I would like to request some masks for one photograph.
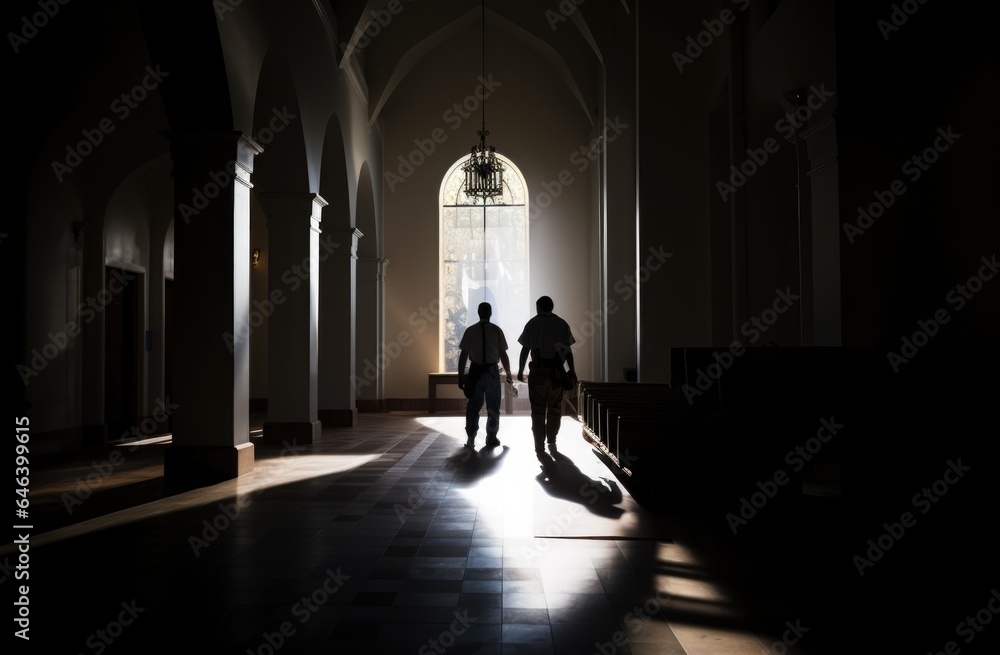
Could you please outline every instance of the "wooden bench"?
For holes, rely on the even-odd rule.
[[[669,385],[663,384],[640,385],[635,383],[600,383],[584,381],[578,385],[579,417],[583,426],[584,437],[599,449],[628,475],[633,474],[624,459],[628,459],[635,452],[620,438],[619,419],[623,416],[642,417],[651,428],[656,427],[655,433],[662,434],[664,415],[662,405],[671,391]]]
[[[440,384],[449,384],[457,386],[458,380],[458,373],[428,373],[428,413],[433,414],[436,410],[436,387]]]
[[[755,489],[756,481],[770,479],[783,464],[782,455],[787,448],[781,441],[788,436],[775,430],[761,430],[761,418],[729,411],[715,403],[689,403],[680,388],[639,383],[599,384],[583,382],[581,386],[581,420],[585,439],[616,465],[633,492],[690,509],[707,512],[728,511],[734,500]],[[774,502],[778,505],[793,502],[797,494],[789,493]],[[789,488],[800,488],[801,480],[792,475]],[[799,431],[794,434],[800,439],[809,431]]]
[[[601,436],[606,435],[606,427],[602,420],[601,407],[609,402],[620,401],[626,403],[637,403],[644,407],[664,402],[670,390],[669,385],[661,384],[640,385],[633,383],[606,383],[580,382],[579,387],[579,416],[582,423]]]
[[[584,438],[616,465],[621,474],[634,481],[636,489],[677,498],[697,499],[698,504],[708,500],[707,494],[730,496],[729,482],[743,465],[752,442],[724,422],[712,416],[705,406],[692,407],[679,389],[663,384],[580,382],[580,415]]]

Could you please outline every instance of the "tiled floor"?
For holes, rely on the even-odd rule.
[[[463,417],[393,413],[360,415],[356,428],[324,431],[318,444],[257,447],[256,471],[238,480],[192,490],[165,488],[162,477],[162,443],[119,448],[110,468],[103,462],[66,463],[34,472],[32,506],[35,527],[30,552],[31,644],[48,652],[140,653],[399,653],[611,655],[807,653],[781,642],[783,626],[726,585],[725,563],[680,522],[640,507],[580,436],[579,423],[565,417],[557,457],[540,464],[531,447],[529,416],[502,416],[500,449],[464,449]],[[11,543],[0,549],[0,562],[9,568],[18,555]],[[14,584],[6,567],[4,587]]]

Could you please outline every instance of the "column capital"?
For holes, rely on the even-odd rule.
[[[347,251],[352,259],[358,260],[357,251],[359,239],[364,236],[360,230],[354,227],[343,227],[335,226],[326,228],[323,231],[333,236],[338,242],[342,242],[348,245]]]
[[[312,199],[313,208],[310,217],[310,225],[311,229],[318,233],[321,233],[322,212],[323,208],[327,206],[328,202],[321,196],[318,194],[312,194],[313,198]]]
[[[385,270],[389,262],[384,258],[358,257],[358,264],[359,268],[358,271],[360,279],[379,281],[383,279],[385,274]]]
[[[356,240],[362,238],[364,235],[357,227],[352,227],[330,226],[332,227],[325,227],[324,231],[334,234],[338,234],[343,236],[343,238],[352,238]]]
[[[328,202],[321,196],[317,193],[309,192],[289,192],[267,191],[259,191],[256,195],[260,198],[265,198],[278,201],[293,202],[297,201],[301,203],[310,202],[321,208],[327,206]]]
[[[322,210],[329,203],[317,193],[273,192],[257,192],[256,196],[269,218],[272,213],[283,216],[287,214],[296,215],[308,212],[310,229],[318,233],[323,232],[320,228]],[[270,227],[270,217],[265,223]]]
[[[248,165],[252,170],[252,157],[263,153],[264,148],[248,135],[239,131],[218,133],[196,132],[177,130],[162,130],[161,132],[170,143],[172,156],[191,151],[188,146],[197,146],[200,152],[208,146],[214,144],[221,148],[235,148],[235,152],[245,154],[250,160],[238,159],[239,163]]]
[[[207,168],[217,173],[219,179],[223,179],[227,173],[244,185],[251,188],[250,175],[253,171],[254,157],[262,153],[263,147],[246,134],[238,131],[221,133],[212,133],[170,130],[160,131],[170,143],[171,159],[175,167],[192,167]],[[209,182],[218,182],[213,178]]]

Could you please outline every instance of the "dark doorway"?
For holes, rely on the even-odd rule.
[[[113,442],[119,440],[141,422],[141,381],[144,343],[143,334],[143,275],[137,272],[108,267],[106,271],[105,288],[110,298],[105,307],[105,418],[108,428],[108,439]]]
[[[173,387],[172,383],[173,377],[174,351],[174,281],[167,278],[164,282],[164,316],[163,335],[164,341],[163,345],[164,351],[164,394],[168,405],[173,396]],[[173,415],[171,411],[168,415],[167,432],[173,433],[172,425]]]
[[[733,224],[731,203],[723,199],[717,188],[714,184],[709,198],[711,241],[712,343],[718,345],[729,344],[736,335],[733,314]],[[730,181],[730,121],[729,94],[727,90],[720,98],[709,114],[709,164],[711,180]]]

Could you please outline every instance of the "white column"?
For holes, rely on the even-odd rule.
[[[322,282],[321,327],[322,341],[320,351],[320,417],[324,427],[350,427],[357,423],[355,355],[357,334],[357,256],[358,240],[364,235],[354,227],[331,227],[324,230],[337,245],[321,267]]]
[[[262,152],[260,146],[241,133],[215,134],[169,133],[175,188],[175,345],[173,417],[174,421],[173,443],[165,451],[165,477],[208,480],[229,479],[253,471],[253,445],[249,440],[249,340],[238,336],[249,322],[250,184],[254,156]]]
[[[317,194],[261,193],[258,198],[267,217],[268,233],[267,251],[269,294],[263,305],[251,308],[251,317],[268,321],[268,418],[264,425],[264,442],[269,443],[311,443],[320,436],[321,426],[318,416],[318,340],[320,269],[327,254],[320,246],[320,228],[322,209],[328,203]]]
[[[604,102],[599,129],[605,145],[602,172],[604,176],[605,199],[603,229],[605,276],[601,310],[607,311],[606,342],[607,381],[614,382],[626,381],[626,371],[636,371],[638,367],[639,341],[639,308],[640,292],[627,299],[617,294],[614,287],[621,281],[636,277],[638,243],[636,129],[619,130],[618,124],[635,125],[636,111],[636,73],[634,24],[629,20],[616,25],[614,47],[606,53]],[[612,301],[616,310],[611,313]]]
[[[355,362],[355,389],[358,406],[373,412],[381,409],[380,402],[383,397],[381,392],[383,377],[377,363],[381,340],[382,301],[383,279],[388,260],[380,258],[360,258],[357,263],[357,342]]]
[[[165,397],[165,351],[164,330],[165,326],[164,305],[164,250],[163,245],[165,229],[151,229],[150,242],[149,265],[147,273],[148,296],[148,324],[151,335],[151,343],[148,355],[148,382],[146,404],[146,416],[160,408],[160,412],[154,413],[154,419],[163,418],[161,405],[169,402]],[[157,431],[167,431],[169,421],[162,421],[157,427]]]
[[[813,346],[838,346],[842,344],[842,327],[840,241],[842,234],[839,209],[839,172],[835,116],[831,114],[818,120],[801,134],[806,144],[810,184],[811,244],[803,249],[803,267],[810,267],[813,286],[802,291],[811,295]]]

